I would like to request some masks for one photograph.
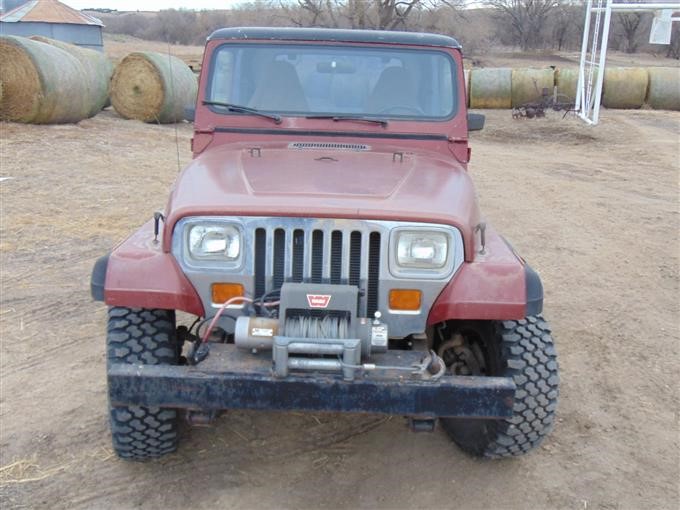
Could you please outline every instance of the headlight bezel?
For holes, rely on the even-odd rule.
[[[440,281],[451,277],[464,261],[463,239],[459,229],[453,226],[442,224],[426,224],[425,223],[377,221],[388,239],[386,252],[382,256],[382,260],[385,264],[381,270],[382,278],[390,278],[409,280]],[[253,263],[251,249],[246,243],[253,241],[244,234],[253,230],[252,222],[259,224],[262,218],[196,216],[182,218],[173,230],[181,232],[181,236],[173,236],[173,252],[178,260],[189,269],[200,271],[206,270],[232,273],[241,273]],[[423,236],[432,233],[445,236],[448,247],[445,262],[442,267],[434,268],[402,267],[397,261],[397,246],[400,234],[411,231]],[[231,227],[238,231],[240,238],[240,247],[238,259],[232,261],[217,257],[193,257],[189,249],[189,236],[193,226],[206,226]],[[373,228],[362,225],[358,230],[368,232]],[[305,221],[323,222],[331,220],[316,220]],[[369,225],[375,220],[365,220]]]
[[[237,270],[241,269],[243,265],[245,248],[244,245],[244,234],[242,225],[235,221],[228,221],[197,219],[198,220],[188,222],[183,229],[183,247],[184,257],[191,265],[198,266],[217,264],[222,268],[230,270]],[[236,234],[238,237],[238,254],[234,257],[227,256],[226,253],[213,253],[204,255],[200,255],[192,250],[191,241],[191,235],[195,228],[219,229]]]
[[[426,226],[421,228],[413,225],[393,228],[390,233],[389,248],[389,271],[395,278],[414,279],[434,279],[439,280],[448,278],[452,274],[458,253],[462,247],[458,247],[457,239],[451,228],[447,227]],[[406,235],[417,235],[426,238],[429,233],[441,238],[443,236],[446,241],[446,253],[442,264],[425,267],[415,264],[401,264],[399,258],[399,247],[401,236]]]

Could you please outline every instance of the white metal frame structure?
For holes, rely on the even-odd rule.
[[[671,26],[673,21],[680,21],[680,17],[674,17],[673,13],[680,11],[680,3],[615,3],[611,0],[587,0],[577,88],[575,104],[575,109],[578,113],[579,117],[589,124],[596,125],[599,120],[599,111],[601,102],[610,25],[612,12],[639,12],[652,11],[657,12],[650,36],[650,43],[663,44],[668,44],[670,40]],[[592,42],[590,40],[592,25]]]

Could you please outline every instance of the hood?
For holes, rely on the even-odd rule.
[[[304,143],[250,146],[223,145],[204,152],[181,173],[174,187],[166,212],[166,228],[171,232],[177,220],[187,216],[202,215],[295,216],[416,221],[448,224],[460,228],[466,242],[479,217],[474,189],[466,170],[452,158],[446,159],[436,153],[401,152],[390,147],[371,147],[360,144]]]

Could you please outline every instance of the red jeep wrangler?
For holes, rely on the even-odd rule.
[[[539,277],[501,236],[483,222],[467,167],[469,159],[468,130],[482,129],[483,116],[467,114],[461,50],[454,38],[428,34],[370,31],[272,28],[232,28],[215,31],[207,41],[196,108],[188,109],[194,123],[193,161],[179,176],[165,209],[94,265],[91,294],[109,306],[107,337],[110,419],[115,451],[123,458],[138,459],[161,456],[177,449],[179,410],[184,410],[190,422],[207,422],[225,408],[385,413],[406,416],[415,431],[432,430],[437,420],[461,449],[478,456],[501,457],[522,454],[537,446],[552,428],[558,393],[558,367],[550,330],[541,315],[543,295]],[[177,311],[195,316],[185,324],[178,326]]]

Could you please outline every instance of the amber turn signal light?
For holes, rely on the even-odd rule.
[[[228,283],[214,283],[212,286],[212,302],[218,304],[224,303],[230,299],[237,297],[242,297],[244,294],[244,288],[242,284]]]
[[[420,309],[421,305],[421,291],[413,289],[391,289],[389,295],[389,308],[393,310],[416,311]]]

